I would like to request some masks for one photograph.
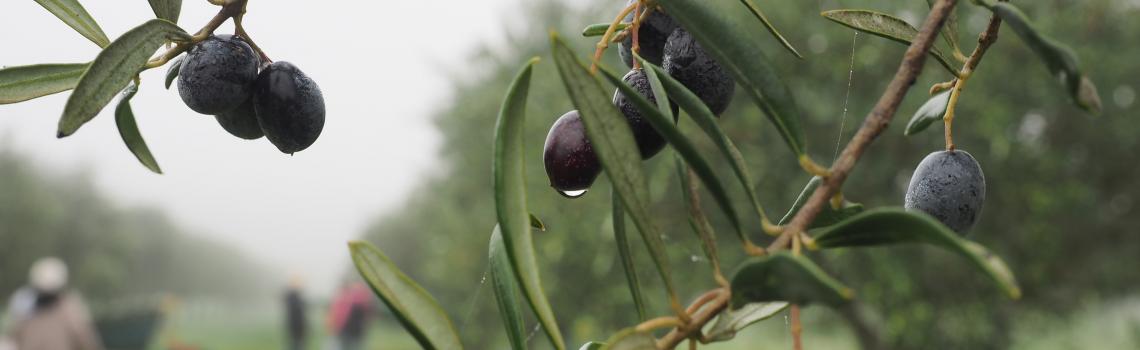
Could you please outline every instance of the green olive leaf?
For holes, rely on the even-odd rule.
[[[648,189],[641,163],[641,157],[628,123],[595,76],[576,58],[573,50],[554,33],[551,37],[554,60],[571,101],[578,110],[592,146],[614,188],[618,193],[626,213],[632,218],[663,281],[667,294],[672,298],[676,295],[668,259],[660,231],[651,218],[655,216],[649,210]],[[637,93],[626,93],[627,97],[641,96]],[[656,109],[650,105],[648,109],[660,115]],[[642,97],[641,102],[649,103]]]
[[[75,64],[45,64],[11,67],[0,69],[0,105],[20,102],[69,90],[74,88],[89,65],[85,62]]]
[[[134,114],[130,105],[130,101],[137,93],[138,87],[135,83],[131,83],[123,92],[115,111],[115,116],[116,124],[123,142],[132,153],[146,168],[157,174],[162,174],[161,170],[138,129]]]
[[[732,298],[730,304],[733,309],[738,309],[750,303],[783,301],[801,305],[812,303],[820,303],[833,307],[841,306],[853,298],[854,292],[827,274],[809,259],[803,256],[796,256],[784,250],[764,256],[752,258],[746,261],[738,268],[731,281]]]
[[[523,312],[517,283],[508,253],[502,239],[501,231],[497,225],[490,238],[489,249],[489,265],[492,283],[499,311],[508,335],[508,339],[513,350],[526,350],[526,337]]]
[[[108,47],[110,41],[99,25],[86,10],[77,0],[36,0],[36,2],[83,36],[102,48]]]
[[[632,328],[628,328],[620,331],[607,340],[601,349],[606,350],[657,350],[656,342],[652,334],[644,332],[639,332]]]
[[[1028,18],[1020,9],[1013,5],[1005,2],[1001,2],[989,6],[992,12],[999,16],[1043,61],[1052,75],[1066,88],[1073,102],[1081,108],[1093,114],[1099,114],[1102,109],[1102,104],[1095,85],[1080,69],[1077,56],[1069,47],[1053,39],[1043,35],[1033,27]]]
[[[697,188],[694,179],[695,175],[691,173],[688,166],[679,154],[674,153],[674,155],[678,177],[681,181],[681,188],[682,198],[689,215],[689,223],[691,228],[697,235],[701,242],[702,249],[709,261],[715,262],[719,262],[719,255],[717,250],[715,230],[705,214],[699,207],[699,198],[695,196]]]
[[[604,343],[592,341],[582,345],[579,349],[580,350],[598,350],[602,349],[605,345]]]
[[[413,280],[400,271],[391,260],[372,244],[361,241],[354,241],[349,243],[350,252],[356,268],[374,292],[385,304],[403,327],[426,349],[461,349],[462,347],[452,322],[446,313],[432,296]]]
[[[552,344],[558,350],[566,349],[549,301],[543,292],[534,247],[529,212],[527,207],[524,153],[526,106],[533,68],[539,58],[531,58],[519,72],[511,84],[502,104],[497,121],[493,154],[493,171],[496,212],[505,247],[516,277],[526,298]]]
[[[634,302],[635,308],[638,314],[639,320],[646,321],[647,317],[645,298],[640,286],[639,279],[633,257],[633,253],[628,238],[625,225],[625,216],[620,197],[616,190],[612,192],[612,222],[615,239],[624,272],[627,280],[627,284]]]
[[[765,30],[745,5],[737,1],[656,0],[662,7],[697,39],[703,49],[715,58],[764,112],[794,154],[798,156],[806,156],[806,137],[800,125],[800,111],[789,88],[780,77],[780,71],[772,64],[764,53],[764,47],[755,43],[755,33]]]
[[[883,208],[868,211],[850,218],[839,224],[813,232],[816,244],[822,248],[873,246],[904,243],[926,243],[942,248],[966,258],[974,265],[983,271],[1012,299],[1020,298],[1021,293],[1013,274],[1001,258],[991,253],[980,245],[962,238],[932,217],[920,212],[908,211],[901,208]]]
[[[179,18],[182,1],[180,0],[148,0],[154,13],[157,18],[167,20],[173,23],[177,23]]]
[[[958,22],[957,9],[955,8],[948,14],[941,30],[941,36],[952,51],[961,55],[961,49],[959,39],[959,26]],[[929,8],[933,8],[935,3],[938,0],[926,0]]]
[[[165,88],[169,90],[170,87],[175,79],[180,74],[180,70],[185,56],[179,56],[179,57],[170,62],[165,77]]]
[[[78,130],[81,126],[95,117],[138,73],[145,65],[149,57],[166,42],[171,40],[186,41],[191,37],[182,29],[170,22],[159,19],[153,19],[127,32],[110,44],[100,53],[81,77],[65,106],[63,114],[59,122],[58,137],[66,137]]]
[[[745,304],[737,309],[732,309],[726,310],[719,314],[714,324],[705,334],[710,342],[718,342],[730,340],[734,338],[737,332],[753,324],[770,318],[779,314],[789,307],[789,302],[762,302]]]
[[[853,29],[901,43],[909,45],[918,34],[918,30],[904,20],[887,14],[866,10],[841,9],[821,12],[823,17]],[[952,62],[938,47],[932,46],[929,53],[953,76],[957,76],[958,72],[951,63]]]
[[[807,227],[812,228],[829,226],[835,224],[864,211],[864,206],[859,203],[853,203],[845,200],[839,209],[834,208],[829,204],[824,206],[817,216]],[[808,183],[797,198],[783,218],[779,221],[778,225],[784,225],[791,221],[798,212],[806,203],[815,191],[824,181],[821,177],[816,176],[811,178]]]
[[[713,140],[719,150],[729,161],[737,178],[744,189],[757,216],[761,218],[767,218],[760,201],[751,175],[739,150],[719,125],[714,115],[698,96],[672,77],[662,68],[642,59],[640,63],[645,67],[647,75],[654,79],[659,78],[671,101],[677,103],[679,107],[685,111],[708,137]],[[737,230],[738,234],[743,232]]]
[[[647,121],[673,148],[695,172],[738,233],[742,237],[746,237],[746,232],[732,204],[727,191],[715,174],[712,167],[696,147],[674,124],[672,119],[661,113],[660,109],[626,83],[618,76],[604,67],[598,67],[604,77],[617,87],[622,94],[641,112],[643,120]],[[668,110],[667,106],[663,107]]]
[[[947,109],[949,100],[952,90],[947,90],[932,97],[917,110],[908,123],[904,132],[905,136],[914,135],[926,129],[936,121],[942,121]]]
[[[582,36],[587,37],[602,36],[608,30],[612,23],[599,23],[597,24],[593,24],[586,27],[582,30]],[[622,30],[627,28],[631,25],[627,23],[619,23],[615,28],[615,33]]]
[[[754,4],[752,0],[740,0],[743,4],[747,6],[750,11],[755,17],[761,21],[768,30],[780,43],[780,44],[795,56],[802,59],[803,57],[790,43],[786,38],[782,36],[774,26],[767,18],[758,6]]]

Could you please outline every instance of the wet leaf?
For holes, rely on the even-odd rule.
[[[143,165],[154,173],[161,174],[161,170],[138,129],[134,114],[129,101],[134,97],[138,90],[137,84],[131,83],[123,92],[115,111],[115,116],[116,124],[123,142],[139,161]]]
[[[625,211],[633,220],[664,283],[667,294],[676,295],[668,259],[659,229],[652,220],[655,215],[649,211],[648,190],[641,163],[641,157],[628,124],[600,83],[576,57],[574,52],[556,35],[552,35],[553,56],[564,85],[574,105],[578,110],[593,148],[614,188],[618,193]],[[641,96],[637,92],[626,96]],[[658,112],[651,106],[650,111]]]
[[[791,92],[780,76],[780,70],[772,64],[764,53],[764,47],[755,43],[756,33],[765,30],[746,6],[738,1],[658,0],[658,4],[694,36],[705,50],[716,59],[763,111],[792,151],[798,156],[806,155],[805,135],[799,123],[800,112]]]
[[[762,302],[746,304],[737,309],[731,309],[723,311],[717,318],[714,324],[705,334],[711,342],[717,342],[730,340],[734,338],[737,332],[753,324],[770,318],[779,314],[790,306],[787,302]]]
[[[1081,108],[1093,114],[1099,114],[1103,108],[1095,85],[1080,69],[1077,56],[1069,47],[1051,38],[1045,36],[1033,27],[1027,16],[1014,5],[1004,2],[993,4],[989,8],[996,14],[1043,60],[1051,74],[1066,88],[1073,102]]]
[[[824,206],[820,212],[807,228],[823,227],[835,224],[864,211],[864,207],[862,204],[849,202],[845,200],[840,209],[835,209],[829,204]],[[806,203],[811,196],[822,183],[823,179],[817,176],[810,179],[809,182],[802,191],[783,218],[779,221],[779,225],[784,225],[790,222],[798,212]]]
[[[63,137],[71,135],[87,122],[96,116],[137,74],[145,65],[151,55],[168,40],[190,40],[189,34],[170,22],[159,19],[154,19],[128,31],[105,48],[96,58],[82,76],[68,100],[59,123],[58,136]]]
[[[532,58],[520,71],[510,86],[501,108],[496,127],[493,164],[494,189],[497,217],[509,258],[523,293],[554,347],[559,350],[565,349],[564,342],[551,307],[542,287],[534,246],[525,188],[524,138],[525,134],[526,102],[528,96],[533,67],[538,62],[538,58]]]
[[[98,24],[77,0],[37,0],[35,1],[80,34],[102,48],[108,46],[110,42],[106,35]]]
[[[461,349],[462,347],[454,327],[446,313],[431,295],[397,268],[391,260],[372,244],[360,241],[349,242],[352,259],[358,271],[375,293],[385,304],[400,323],[416,340],[423,348],[434,349]]]
[[[0,105],[20,102],[73,89],[88,66],[87,62],[77,64],[45,64],[11,67],[0,69]]]
[[[732,297],[730,305],[735,309],[751,303],[784,301],[800,305],[819,303],[834,307],[841,306],[853,298],[853,291],[822,271],[819,267],[806,257],[793,255],[787,252],[777,252],[769,255],[749,259],[740,266],[731,281]]]
[[[522,307],[523,303],[520,299],[518,287],[512,266],[498,226],[496,226],[490,239],[489,250],[489,262],[492,284],[499,310],[500,317],[503,321],[508,337],[512,349],[517,350],[526,349],[526,337]]]
[[[908,211],[901,208],[883,208],[868,211],[844,221],[837,225],[822,229],[813,233],[817,245],[822,248],[873,246],[904,243],[925,243],[940,247],[967,259],[976,267],[985,272],[1010,298],[1019,299],[1021,292],[1013,274],[1003,261],[980,245],[960,237],[954,232],[933,218],[923,213]]]
[[[903,135],[909,136],[925,130],[936,121],[942,121],[947,109],[950,96],[953,89],[939,93],[932,97],[917,110],[907,125]]]
[[[830,20],[843,25],[866,33],[909,45],[918,34],[918,30],[910,24],[899,18],[886,14],[873,11],[861,10],[842,9],[821,12],[821,15]],[[957,76],[958,73],[951,60],[938,47],[932,46],[930,50],[931,55],[953,76]]]

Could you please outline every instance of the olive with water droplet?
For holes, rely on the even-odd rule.
[[[545,169],[552,187],[562,195],[572,198],[583,195],[601,172],[602,167],[596,155],[586,134],[584,125],[577,110],[573,110],[566,113],[557,119],[551,128],[544,143],[543,158]]]

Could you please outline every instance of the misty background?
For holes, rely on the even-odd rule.
[[[171,315],[163,335],[222,348],[273,348],[279,340],[278,293],[290,276],[300,276],[318,309],[340,280],[353,275],[345,242],[359,237],[375,243],[440,301],[471,348],[503,348],[506,343],[486,278],[486,244],[495,220],[489,167],[494,122],[509,80],[529,56],[549,57],[548,30],[557,29],[586,58],[595,41],[576,34],[588,24],[609,22],[624,1],[470,1],[321,3],[252,0],[244,25],[272,59],[293,62],[323,88],[328,121],[318,142],[290,158],[264,140],[246,141],[229,136],[212,118],[194,113],[161,84],[165,68],[144,72],[140,93],[132,102],[142,133],[166,174],[152,175],[122,146],[108,109],[71,138],[55,139],[55,129],[67,92],[0,108],[0,298],[24,282],[31,259],[46,254],[71,256],[76,281],[96,306],[168,292],[184,297],[187,306]],[[1019,2],[1040,30],[1074,48],[1104,101],[1105,114],[1093,118],[1075,109],[1036,57],[1005,27],[963,95],[955,125],[955,142],[978,159],[987,175],[988,199],[972,238],[1005,258],[1021,283],[1026,297],[1013,303],[1001,296],[986,278],[947,253],[923,247],[828,251],[813,255],[827,271],[858,291],[859,312],[837,312],[815,306],[804,311],[807,348],[854,348],[869,344],[892,348],[999,349],[1135,348],[1140,345],[1140,271],[1135,268],[1140,246],[1136,149],[1140,140],[1136,89],[1140,89],[1139,0]],[[549,188],[541,164],[541,144],[551,123],[572,107],[549,59],[537,65],[528,106],[527,170],[529,206],[551,229],[535,236],[546,290],[570,342],[599,340],[637,321],[613,243],[607,182],[603,177],[583,199],[567,200]],[[823,9],[872,8],[918,24],[928,11],[924,1],[849,0],[845,1],[757,2],[806,59],[788,55],[766,32],[755,35],[796,95],[813,158],[829,163],[837,141],[847,141],[889,81],[906,46],[849,30],[815,15]],[[942,145],[940,125],[912,137],[901,136],[907,119],[926,99],[925,88],[950,78],[937,64],[928,64],[891,125],[860,162],[845,188],[847,198],[871,206],[900,206],[914,164]],[[720,122],[743,152],[769,214],[778,217],[808,181],[769,123],[746,96],[737,96]],[[98,49],[33,2],[13,2],[0,11],[0,66],[89,61]],[[651,193],[685,299],[714,285],[697,241],[687,229],[670,154],[645,162]],[[145,4],[87,0],[84,4],[111,38],[154,16]],[[709,347],[733,350],[760,343],[772,348],[791,348],[785,321],[776,319],[742,332],[743,341]],[[989,15],[966,2],[959,7],[963,48],[968,53]],[[371,344],[380,349],[416,347],[394,322],[382,317]],[[721,236],[722,261],[728,273],[743,258],[722,217],[710,214]],[[185,2],[179,24],[193,32],[217,10],[201,1]],[[652,315],[669,313],[655,278],[644,277]],[[689,125],[682,129],[712,155],[714,148]],[[622,68],[612,50],[605,59],[609,68]],[[729,173],[728,166],[716,158],[717,173]],[[650,277],[647,255],[636,256]],[[225,313],[240,303],[240,316]]]

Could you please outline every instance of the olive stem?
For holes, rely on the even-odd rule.
[[[648,320],[635,326],[635,332],[649,332],[656,329],[672,327],[678,327],[683,325],[682,321],[676,317],[666,316],[664,317],[660,317]]]
[[[692,320],[684,325],[674,329],[657,341],[656,345],[658,349],[673,349],[687,339],[696,338],[704,342],[700,333],[705,324],[709,322],[727,308],[731,295],[731,289],[721,287],[713,290],[708,293],[716,292],[719,296],[708,302],[697,312],[692,315]]]
[[[222,8],[211,20],[192,36],[190,41],[178,43],[156,58],[149,60],[144,66],[142,70],[143,71],[163,66],[171,60],[190,49],[190,47],[208,38],[219,27],[227,20],[243,16],[248,0],[229,0],[222,3],[210,2],[222,6]],[[241,28],[237,24],[235,20],[235,27]]]
[[[829,170],[829,174],[787,226],[782,234],[768,247],[769,251],[787,248],[791,240],[804,232],[808,225],[822,210],[832,196],[839,190],[858,160],[871,144],[886,128],[898,109],[905,95],[910,89],[925,63],[927,54],[934,40],[948,15],[957,4],[959,0],[940,0],[932,8],[918,33],[908,48],[894,77],[860,128],[852,138]],[[805,164],[804,159],[801,155],[801,164]]]
[[[633,11],[636,6],[636,4],[625,7],[615,18],[600,40],[596,45],[595,55],[590,68],[590,74],[596,74],[598,69],[598,63],[600,62],[605,50],[608,46],[610,39],[614,34],[617,27],[626,16]]]
[[[800,316],[800,309],[798,304],[793,304],[790,311],[791,317],[791,332],[793,340],[793,350],[802,350],[802,326]]]
[[[952,124],[954,119],[956,107],[962,90],[967,82],[973,74],[985,53],[992,44],[996,42],[1001,22],[1001,18],[995,14],[992,15],[985,31],[980,34],[978,40],[978,44],[965,63],[958,74],[959,77],[953,82],[953,89],[951,93],[943,119],[945,128],[945,140],[946,150],[953,151],[955,148],[952,135]]]
[[[640,50],[639,39],[639,32],[641,21],[640,13],[643,9],[641,0],[637,0],[634,4],[633,18],[634,18],[630,28],[631,33],[631,60],[633,69],[640,69],[640,64],[639,60],[633,58],[632,56],[639,54]]]
[[[263,66],[273,62],[268,56],[254,41],[245,29],[241,21],[244,15],[240,16],[234,17],[235,29],[235,35],[242,37],[249,44],[251,48],[255,50],[261,58],[261,62]]]

